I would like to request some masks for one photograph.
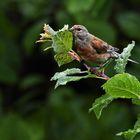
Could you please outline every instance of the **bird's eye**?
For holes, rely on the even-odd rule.
[[[77,28],[77,31],[81,31],[81,29],[79,28]]]

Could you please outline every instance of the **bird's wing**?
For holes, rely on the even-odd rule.
[[[93,41],[91,41],[92,45],[93,48],[97,50],[96,51],[100,53],[109,52],[117,51],[120,49],[113,47],[104,41],[94,36],[93,36],[91,40]]]

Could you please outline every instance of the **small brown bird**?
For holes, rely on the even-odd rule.
[[[73,34],[74,36],[75,45],[76,51],[80,57],[80,59],[86,61],[84,62],[90,61],[94,63],[100,64],[98,65],[101,66],[105,64],[105,62],[111,58],[118,58],[119,54],[117,52],[119,49],[112,46],[100,39],[89,33],[87,29],[82,25],[74,25],[73,27],[69,29]],[[99,73],[98,71],[100,67],[98,68],[92,68],[88,66],[88,65],[84,63],[84,64],[89,70],[94,71],[97,75],[105,77],[107,76],[103,74],[105,73],[103,72]],[[130,61],[134,62],[133,60]]]
[[[101,64],[105,63],[109,58],[114,58],[118,57],[117,53],[115,52],[119,50],[118,48],[113,47],[102,40],[89,33],[87,29],[82,25],[75,25],[69,30],[73,33],[75,40],[75,45],[77,54],[78,53],[82,60],[89,61],[96,63]]]
[[[87,29],[82,25],[74,25],[73,27],[69,29],[73,34],[74,35],[75,45],[76,51],[80,57],[81,60],[88,61],[102,65],[109,59],[112,58],[116,58],[118,57],[118,53],[115,52],[119,50],[120,49],[113,47],[102,40],[89,33]],[[99,69],[97,68],[93,68],[89,67],[85,62],[84,64],[90,71],[94,71],[97,75],[105,77],[104,72],[99,73],[97,70]]]

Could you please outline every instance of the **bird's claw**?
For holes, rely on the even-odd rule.
[[[102,79],[109,80],[110,78],[108,76],[103,73],[99,73],[99,76],[102,77],[104,78]]]
[[[95,71],[92,71],[98,76],[104,79],[105,80],[109,80],[110,79],[106,74],[105,76],[104,70],[100,71],[99,69]]]
[[[105,80],[109,80],[110,78],[106,75],[104,73],[104,69],[100,69],[100,67],[91,67],[86,64],[83,65],[88,69],[88,71],[92,72],[96,75],[100,77]]]

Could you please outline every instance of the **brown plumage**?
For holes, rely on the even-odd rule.
[[[118,53],[115,52],[119,50],[120,49],[113,47],[102,40],[89,33],[87,29],[82,25],[75,25],[69,30],[73,33],[75,40],[75,44],[76,50],[78,54],[81,58],[83,60],[87,61],[91,61],[95,63],[103,64],[104,63],[110,58],[118,57]]]
[[[110,78],[104,74],[104,66],[109,59],[112,58],[118,58],[120,54],[116,52],[120,49],[114,47],[110,45],[104,41],[100,39],[89,33],[87,29],[82,25],[75,25],[69,30],[73,33],[74,37],[74,43],[75,49],[76,47],[76,53],[74,52],[74,51],[69,53],[77,60],[80,61],[84,60],[85,62],[90,61],[94,63],[95,63],[99,64],[99,67],[94,67],[94,68],[89,66],[85,63],[83,63],[89,71],[93,72],[98,76],[102,77],[103,79],[107,80]],[[130,61],[134,63],[139,63],[133,60],[129,59],[128,59],[128,61]],[[78,54],[79,55],[75,54],[78,53]]]

